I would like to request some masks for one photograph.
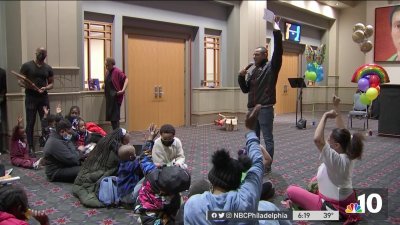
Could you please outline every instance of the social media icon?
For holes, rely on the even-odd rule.
[[[216,213],[212,213],[211,216],[214,220],[215,219],[218,217],[218,214]]]
[[[219,213],[219,215],[218,213],[219,219],[223,219],[225,214],[226,213],[221,212],[223,213]]]
[[[227,219],[231,219],[232,217],[232,213],[228,212],[227,214],[226,212],[226,217]]]

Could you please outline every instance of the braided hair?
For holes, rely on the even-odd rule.
[[[110,155],[110,151],[114,152],[116,158],[119,158],[117,153],[119,148],[122,144],[121,142],[123,135],[121,129],[116,129],[110,133],[106,137],[101,138],[95,147],[90,153],[88,157],[83,164],[77,178],[74,183],[79,184],[84,183],[83,179],[85,179],[80,175],[90,172],[98,170],[102,170],[106,169],[107,165],[106,165],[109,159]],[[96,167],[93,166],[96,165]]]

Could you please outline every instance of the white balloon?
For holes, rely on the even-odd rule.
[[[371,41],[369,40],[368,40],[364,42],[360,45],[360,49],[364,54],[372,50],[373,45]]]
[[[363,31],[365,30],[365,25],[362,23],[358,23],[354,25],[353,30],[354,31],[360,30]]]
[[[357,43],[361,43],[365,40],[365,36],[363,31],[359,30],[355,30],[357,31],[353,32],[352,37],[353,41]]]
[[[364,34],[366,38],[368,38],[372,36],[374,32],[374,29],[372,25],[367,25],[365,28]]]

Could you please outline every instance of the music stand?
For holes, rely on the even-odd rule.
[[[296,101],[296,121],[295,123],[297,128],[302,129],[304,129],[306,126],[306,120],[303,120],[302,115],[302,100],[303,88],[307,88],[307,87],[304,81],[304,78],[298,77],[294,78],[288,78],[288,80],[292,88],[295,88],[300,89],[299,95]],[[298,109],[298,105],[300,101],[300,117],[301,117],[299,121],[297,119]]]

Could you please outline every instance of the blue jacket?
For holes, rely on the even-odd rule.
[[[220,224],[240,224],[236,221],[210,221],[206,219],[206,214],[208,210],[233,211],[257,211],[261,192],[262,179],[264,167],[263,169],[262,154],[260,148],[260,143],[254,131],[252,131],[246,134],[247,146],[249,150],[249,156],[252,161],[252,165],[239,189],[235,191],[230,191],[219,195],[215,195],[210,192],[206,192],[202,194],[193,196],[186,202],[184,210],[184,225],[197,225]],[[241,224],[258,224],[258,221],[254,221]]]

